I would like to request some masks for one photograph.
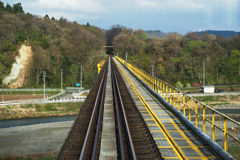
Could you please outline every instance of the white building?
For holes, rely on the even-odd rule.
[[[210,85],[208,86],[201,86],[201,91],[204,93],[214,93],[214,90],[215,86]]]

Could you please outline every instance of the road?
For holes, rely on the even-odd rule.
[[[192,97],[195,96],[217,96],[222,95],[220,96],[227,95],[240,95],[240,92],[223,92],[219,93],[194,93],[186,94]]]

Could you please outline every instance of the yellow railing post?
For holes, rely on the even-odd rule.
[[[227,151],[227,119],[228,118],[224,117],[224,150]]]
[[[195,117],[196,125],[198,128],[198,104],[196,100],[195,109]]]
[[[151,87],[154,91],[154,78],[151,76],[152,77],[151,80],[152,85],[151,86],[153,87]]]
[[[169,89],[170,101],[170,106],[172,104],[171,95],[171,86]]]
[[[190,96],[188,100],[189,113],[189,119],[191,122],[191,101]]]
[[[185,95],[183,93],[183,111],[184,117],[186,115],[185,112]]]
[[[165,93],[164,89],[165,91],[164,86],[165,88],[164,84],[164,82],[162,87],[164,88],[162,88],[163,92],[163,97],[165,100]]]
[[[162,81],[160,81],[160,90],[161,96],[163,96],[162,83]]]
[[[151,77],[152,76],[148,75],[149,83],[149,87],[151,87]]]
[[[219,126],[221,129],[221,115],[219,115]]]
[[[158,79],[157,83],[158,89],[157,87],[158,90],[157,92],[159,95],[160,91],[160,81]]]
[[[154,77],[152,77],[152,88],[154,91]]]
[[[180,112],[180,94],[178,90],[178,109]]]
[[[174,88],[173,99],[173,105],[175,109],[175,90]]]
[[[233,132],[233,137],[235,137],[235,132],[236,128],[235,127],[235,123],[233,123],[234,133]]]
[[[166,85],[166,100],[168,103],[168,85]]]
[[[157,79],[155,79],[155,92],[157,92]]]
[[[203,132],[206,133],[206,108],[207,107],[203,106]]]
[[[215,111],[212,111],[212,127],[213,133],[212,138],[214,142],[215,140]]]
[[[149,74],[149,85],[151,89],[151,76]]]

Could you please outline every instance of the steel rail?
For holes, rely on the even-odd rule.
[[[107,74],[105,74],[104,77],[105,80],[104,81],[103,89],[102,94],[100,105],[100,109],[99,110],[97,123],[96,130],[95,134],[93,147],[92,152],[91,160],[95,160],[97,159],[97,155],[99,143],[100,141],[99,142],[100,136],[100,131],[102,127],[101,123],[103,118],[103,116],[104,103],[106,87]],[[108,68],[107,66],[106,73],[107,73],[108,72]],[[107,62],[108,64],[108,61]]]
[[[148,134],[149,136],[150,134],[149,138],[150,138],[153,145],[156,149],[156,151],[159,158],[160,156],[160,159],[164,159],[161,154],[154,139],[151,135],[151,134],[150,130],[149,130],[147,125],[145,121],[137,107],[135,106],[134,108],[135,110],[138,114],[144,125]],[[128,90],[127,89],[127,93],[131,98],[131,96]],[[131,99],[131,100],[134,105],[134,102],[132,98]],[[126,84],[124,83],[125,88],[127,88]],[[124,78],[120,77],[122,80],[123,82],[123,79]]]
[[[127,142],[129,146],[128,146],[130,150],[131,155],[130,153],[131,159],[137,160],[135,159],[137,159],[134,147],[131,136],[130,130],[128,125],[127,118],[125,112],[124,106],[122,101],[120,91],[117,80],[116,76],[115,71],[113,71],[114,77],[116,78],[114,78],[116,83],[116,87],[119,99],[120,105],[122,112],[123,115],[121,116],[123,116],[124,126],[127,137],[125,137],[129,140]]]
[[[72,136],[68,136],[65,141],[65,142],[61,148],[57,158],[57,160],[60,160],[63,155],[64,149],[65,147],[66,149],[67,145],[69,142],[71,138],[70,137]],[[71,135],[77,127],[78,122],[81,120],[81,116],[79,114],[78,116],[74,122],[71,130],[70,131],[69,135]],[[89,95],[92,95],[93,91],[91,90],[95,87],[93,86],[96,86],[96,79],[93,85],[90,90]],[[83,105],[84,107],[86,104],[86,102],[88,102],[90,98],[90,96],[87,96],[87,97]],[[80,109],[80,113],[82,111],[83,107]],[[102,72],[104,72],[103,70]],[[104,76],[104,73],[103,74]]]
[[[120,155],[119,159],[124,160],[125,160],[125,156],[124,149],[123,140],[121,130],[121,126],[120,122],[119,113],[118,109],[119,109],[117,97],[117,90],[116,88],[115,90],[117,81],[116,78],[115,72],[113,66],[113,65],[111,62],[112,71],[111,76],[112,74],[112,81],[113,97],[114,97],[113,100],[114,102],[115,116],[118,136],[118,147],[120,151],[119,150],[119,154],[120,152],[119,157]]]
[[[173,105],[175,109],[175,98],[177,101],[178,109],[180,112],[180,94],[182,94],[183,99],[181,103],[182,105],[183,103],[183,115],[186,116],[185,113],[185,108],[186,104],[183,100],[187,99],[196,103],[191,107],[187,107],[192,111],[195,112],[196,119],[195,126],[199,127],[198,126],[198,122],[197,120],[200,114],[197,112],[198,106],[200,105],[204,107],[204,109],[208,109],[212,111],[213,115],[218,114],[218,115],[223,117],[224,119],[224,123],[223,130],[220,126],[215,125],[215,117],[213,116],[212,122],[209,118],[209,121],[206,117],[206,113],[204,111],[204,122],[206,121],[210,122],[212,124],[213,130],[212,136],[212,140],[215,141],[215,133],[216,135],[215,127],[219,128],[220,127],[220,131],[224,132],[224,148],[227,152],[227,135],[232,135],[229,137],[234,137],[233,139],[239,143],[240,143],[240,139],[236,138],[235,135],[235,126],[233,133],[230,133],[228,129],[227,128],[227,122],[231,122],[235,125],[236,125],[240,126],[240,122],[238,122],[222,113],[214,109],[194,98],[184,93],[178,89],[163,81],[154,76],[151,75],[135,66],[132,65],[128,63],[125,66],[135,74],[147,84],[151,88],[156,92],[159,93],[160,90],[162,94],[160,94],[163,98],[164,99],[171,104],[172,96],[173,98]],[[124,65],[124,60],[118,57],[116,57],[120,62]],[[206,133],[206,123],[204,123],[203,126],[203,132]],[[171,95],[171,90],[175,91],[174,92],[174,96]],[[175,92],[179,93],[178,94],[176,98],[175,97]],[[168,101],[168,98],[168,94],[170,94],[170,97]],[[191,122],[191,118],[189,115],[189,119]],[[193,109],[192,107],[197,108],[197,109]]]
[[[94,108],[91,116],[90,123],[89,122],[88,128],[84,142],[80,155],[79,160],[82,160],[84,158],[86,151],[87,142],[89,138],[91,127],[93,123],[93,120],[96,109],[98,107],[97,105],[99,101],[99,97],[103,86],[106,81],[105,76],[107,72],[108,63],[108,61],[106,62],[107,64],[105,67],[106,67],[104,70],[103,76],[99,87],[96,99],[94,106]]]
[[[128,81],[130,85],[133,89],[139,98],[150,114],[151,116],[155,121],[156,122],[158,123],[159,127],[161,127],[161,128],[163,132],[169,140],[174,148],[175,148],[179,155],[180,155],[181,159],[186,159],[186,158],[179,148],[178,148],[176,144],[172,139],[170,135],[166,130],[158,119],[156,115],[149,106],[140,94],[132,82],[127,76],[126,74],[122,69],[122,67],[121,69],[119,65],[119,67],[121,72],[125,77],[127,81]]]

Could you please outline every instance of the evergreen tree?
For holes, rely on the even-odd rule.
[[[3,10],[5,10],[4,3],[0,1],[0,11]]]
[[[13,13],[17,13],[21,12],[24,13],[23,9],[21,5],[21,3],[16,3],[18,4],[13,4],[13,9],[12,7]]]
[[[44,19],[48,18],[46,19],[50,19],[47,13],[44,18]]]
[[[5,10],[12,13],[13,11],[12,7],[10,7],[12,6],[7,3]]]

